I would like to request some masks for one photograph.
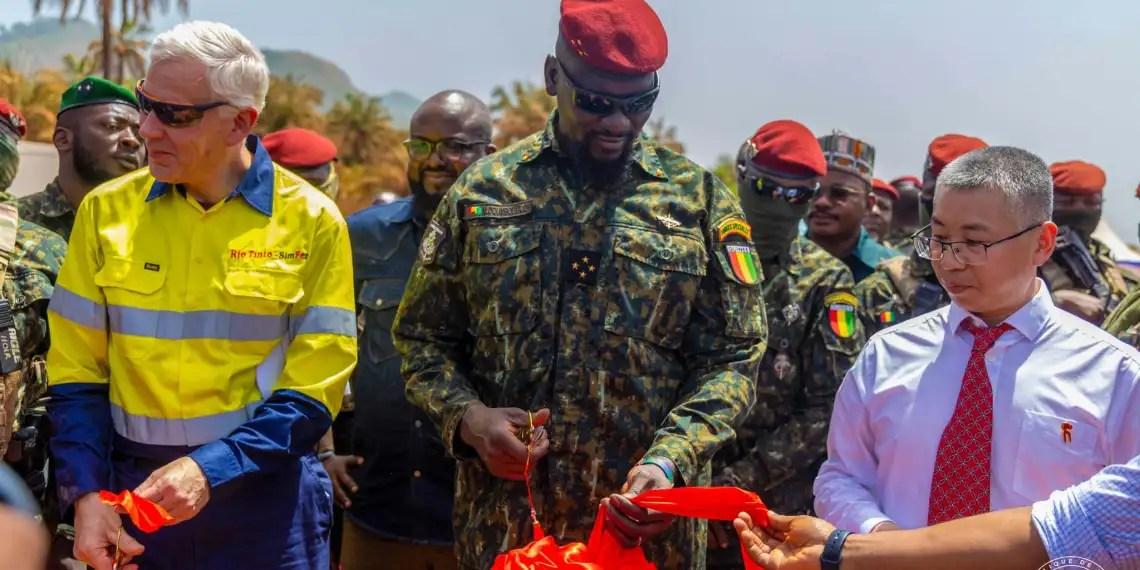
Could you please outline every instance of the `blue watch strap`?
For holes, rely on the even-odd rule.
[[[843,546],[851,532],[837,529],[833,531],[827,540],[822,554],[820,560],[821,570],[839,570]]]

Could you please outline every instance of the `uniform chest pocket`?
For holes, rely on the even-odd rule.
[[[95,273],[94,280],[97,285],[103,288],[109,302],[114,305],[138,306],[143,299],[156,293],[164,284],[166,277],[165,263],[117,257],[108,257],[102,267]]]
[[[520,225],[469,225],[464,250],[465,280],[472,335],[479,336],[518,334],[532,330],[538,321],[541,298],[541,262],[540,253],[541,233],[539,224]]]
[[[605,330],[613,334],[642,339],[669,349],[679,348],[691,316],[693,304],[703,277],[707,274],[708,255],[701,240],[678,235],[666,235],[650,230],[617,227],[613,237],[613,263],[608,281],[608,295]]]
[[[1055,490],[1087,480],[1107,463],[1098,446],[1100,438],[1097,427],[1087,423],[1034,411],[1025,411],[1018,443],[1017,455],[1019,459],[1014,470],[1014,491],[1030,502],[1045,499]]]
[[[288,310],[288,306],[301,300],[305,292],[300,275],[293,272],[275,269],[242,267],[227,268],[224,280],[224,289],[230,294],[240,297],[244,307],[241,312],[257,314],[283,314]]]
[[[401,301],[405,285],[405,279],[380,278],[364,281],[357,301],[361,312],[358,324],[363,328],[359,331],[362,341],[360,345],[371,363],[378,363],[396,356],[391,334],[392,327],[396,310]]]

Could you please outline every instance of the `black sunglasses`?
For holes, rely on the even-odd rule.
[[[581,110],[591,114],[606,116],[619,111],[628,116],[641,114],[651,110],[659,94],[660,87],[658,74],[654,73],[654,85],[650,90],[630,96],[620,97],[597,93],[581,87],[567,72],[561,62],[556,59],[560,71],[560,75],[566,79],[573,92],[575,105]]]
[[[756,177],[752,185],[759,194],[770,194],[775,198],[782,198],[790,204],[797,205],[811,201],[819,191],[820,185],[818,181],[813,184],[798,186],[784,186],[764,177]]]
[[[139,104],[140,110],[144,115],[153,113],[162,124],[174,128],[182,128],[190,126],[201,120],[207,110],[230,104],[226,102],[219,101],[203,104],[193,105],[169,103],[156,100],[146,95],[143,89],[143,80],[140,80],[136,86],[135,91]]]

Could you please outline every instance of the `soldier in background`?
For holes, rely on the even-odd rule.
[[[607,505],[607,524],[625,547],[641,545],[658,568],[693,569],[705,567],[706,522],[672,517],[635,506],[629,499],[647,490],[710,484],[713,454],[734,437],[733,427],[752,406],[757,370],[767,340],[759,259],[737,198],[709,171],[642,135],[661,86],[656,72],[666,60],[667,40],[658,16],[644,0],[613,2],[565,0],[555,55],[546,57],[545,88],[558,104],[545,129],[469,167],[443,199],[429,223],[393,329],[410,400],[434,419],[449,452],[459,460],[454,519],[460,568],[488,569],[497,553],[532,541],[526,486],[520,482],[529,456],[538,520],[559,543],[586,541],[600,503]],[[523,441],[532,425],[550,428],[530,453]]]
[[[1095,165],[1081,161],[1056,162],[1050,166],[1054,187],[1054,201],[1053,220],[1059,227],[1056,249],[1049,261],[1040,268],[1040,275],[1047,284],[1057,306],[1095,324],[1101,324],[1105,316],[1114,310],[1127,294],[1129,287],[1108,246],[1092,236],[1102,217],[1103,191],[1107,181],[1104,171]]]
[[[266,135],[263,139],[263,144],[274,162],[285,167],[310,183],[335,201],[339,192],[339,180],[335,167],[338,151],[335,143],[313,130],[301,128],[287,128]]]
[[[891,233],[884,244],[908,255],[913,245],[911,237],[922,225],[920,221],[920,213],[921,205],[920,198],[922,181],[917,177],[907,175],[891,180],[889,184],[898,192],[899,196],[893,208],[891,222]]]
[[[26,133],[26,125],[21,114],[5,100],[0,99],[0,241],[0,398],[0,455],[24,481],[40,504],[49,530],[56,531],[58,513],[53,493],[48,492],[50,485],[48,469],[45,395],[47,387],[44,359],[49,345],[47,309],[68,246],[62,237],[37,225],[19,218],[18,210],[7,191],[18,168],[17,141]],[[69,527],[60,524],[55,551],[60,552],[53,560],[64,557],[70,552]]]
[[[871,237],[885,245],[887,240],[894,232],[892,225],[893,213],[900,194],[890,183],[878,178],[874,178],[872,182],[872,191],[876,198],[872,206],[867,212],[863,221],[864,228],[870,233]]]
[[[713,484],[737,486],[757,491],[769,507],[781,513],[810,513],[813,505],[812,483],[827,454],[826,441],[833,400],[842,378],[855,359],[865,339],[856,312],[853,277],[846,265],[800,234],[797,229],[827,169],[818,141],[804,125],[788,119],[766,124],[742,145],[737,157],[738,192],[759,253],[765,277],[764,299],[769,327],[769,348],[760,364],[756,406],[737,428],[737,438],[718,453],[713,465]],[[710,522],[709,568],[739,568],[741,563],[736,537],[728,523]]]
[[[87,77],[71,85],[62,95],[53,141],[59,156],[57,177],[42,191],[19,198],[18,203],[21,218],[38,224],[68,239],[75,220],[76,209],[87,193],[100,184],[142,167],[146,158],[146,152],[139,134],[140,117],[137,99],[131,91],[115,83],[99,77]]]
[[[938,281],[929,261],[919,257],[912,249],[910,255],[894,257],[882,263],[871,276],[859,283],[855,290],[861,308],[860,315],[868,336],[894,323],[935,310],[950,303],[949,297]],[[970,151],[987,146],[981,139],[954,134],[949,134],[935,138],[929,146],[925,163],[922,192],[920,198],[920,217],[924,225],[923,231],[929,231],[928,225],[933,207],[934,189],[938,174],[952,161]]]

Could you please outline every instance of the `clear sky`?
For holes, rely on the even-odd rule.
[[[929,139],[948,131],[978,135],[990,143],[1023,146],[1051,161],[1081,159],[1101,165],[1108,175],[1106,214],[1121,236],[1135,242],[1140,201],[1132,197],[1140,176],[1140,2],[1129,0],[1077,2],[1070,0],[860,0],[651,0],[670,34],[670,58],[662,72],[662,95],[655,112],[676,126],[692,157],[709,165],[719,153],[730,153],[763,122],[780,118],[799,119],[819,134],[840,127],[878,147],[877,175],[883,178],[919,173]],[[543,57],[551,50],[557,30],[557,0],[190,0],[191,17],[229,22],[264,47],[302,49],[337,62],[363,90],[378,94],[398,88],[422,98],[444,88],[462,88],[484,96],[495,86],[517,79],[540,80]],[[0,0],[0,24],[29,19],[31,0]],[[159,28],[173,24],[174,17],[155,22]]]

